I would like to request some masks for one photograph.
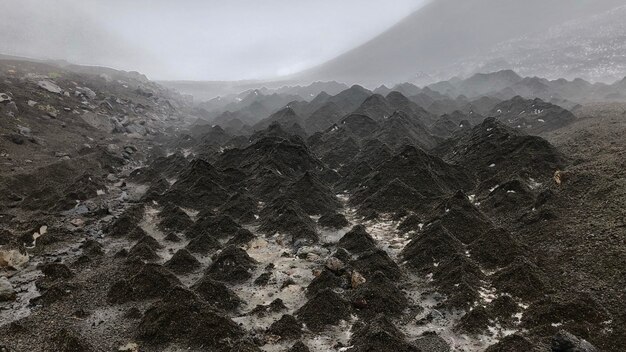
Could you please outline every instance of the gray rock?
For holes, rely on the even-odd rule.
[[[7,103],[12,101],[11,95],[10,97],[7,93],[0,93],[0,103]]]
[[[109,101],[103,100],[105,101],[101,101],[99,104],[100,107],[110,109],[108,110],[112,110],[114,109],[112,105]]]
[[[552,339],[551,352],[598,352],[598,349],[584,339],[581,339],[566,331],[560,330]]]
[[[126,131],[131,134],[134,133],[138,134],[143,136],[147,134],[147,131],[145,127],[137,124],[132,124],[126,127]]]
[[[117,118],[111,117],[110,121],[112,126],[112,133],[122,133],[126,132],[126,128],[116,119]]]
[[[75,94],[78,93],[78,95],[82,95],[88,98],[89,99],[95,99],[97,95],[94,91],[87,87],[77,87],[76,90]]]
[[[12,285],[6,277],[0,277],[0,302],[9,301],[13,301],[16,297],[16,293]]]
[[[51,93],[57,94],[61,94],[64,92],[63,91],[59,86],[52,82],[48,80],[43,80],[38,82],[38,86],[43,89]]]
[[[128,117],[129,116],[124,116],[120,122],[124,127],[126,127],[131,124],[131,122]]]
[[[21,126],[18,126],[19,133],[24,136],[30,137],[28,136],[30,136],[32,132],[30,128]]]

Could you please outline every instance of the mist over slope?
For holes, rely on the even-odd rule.
[[[562,23],[604,12],[625,4],[624,0],[578,1],[556,0],[533,0],[527,1],[503,0],[472,0],[466,1],[436,0],[412,14],[392,28],[366,43],[324,64],[301,73],[297,78],[304,80],[333,79],[349,83],[359,83],[369,85],[376,85],[381,83],[406,81],[419,74],[429,76],[453,64],[488,50],[500,43],[520,37],[543,32],[549,28]]]
[[[9,2],[3,3],[3,11],[0,11],[0,53],[5,54],[40,59],[65,60],[75,64],[96,65],[104,65],[120,69],[148,71],[165,70],[158,57],[138,46],[122,34],[112,31],[98,18],[84,8],[88,6],[77,6],[70,0],[55,1],[53,5],[30,0],[21,2],[17,5]]]
[[[503,68],[511,68],[524,75],[534,75],[553,79],[558,78],[574,79],[579,78],[593,81],[612,82],[617,77],[623,76],[626,71],[626,40],[626,24],[624,20],[626,16],[626,5],[595,15],[570,21],[551,27],[547,31],[533,35],[528,35],[498,44],[487,53],[482,53],[474,58],[466,59],[455,64],[468,71],[477,69],[486,70],[491,70]]]

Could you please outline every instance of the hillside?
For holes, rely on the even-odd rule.
[[[623,4],[623,0],[585,1],[572,2],[565,0],[533,0],[520,2],[515,0],[470,0],[466,1],[444,0],[435,0],[372,40],[324,64],[303,72],[295,77],[302,80],[334,79],[348,83],[357,83],[369,85],[376,85],[387,82],[397,82],[409,80],[420,72],[432,75],[456,62],[461,58],[470,58],[503,42],[524,36],[542,32],[553,26],[582,17],[603,12]],[[455,73],[446,72],[449,76]]]

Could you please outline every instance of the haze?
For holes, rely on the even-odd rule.
[[[385,30],[423,5],[426,0],[341,0],[294,1],[290,0],[171,1],[159,0],[122,1],[72,0],[45,1],[37,0],[3,0],[0,15],[0,53],[35,58],[58,59],[80,64],[109,66],[120,69],[141,71],[153,79],[197,80],[231,80],[269,78],[293,73],[322,63],[365,42]]]

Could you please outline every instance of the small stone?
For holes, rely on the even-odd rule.
[[[18,128],[20,135],[26,136],[30,136],[32,132],[31,128],[20,126]]]
[[[9,301],[13,301],[16,297],[16,293],[12,285],[6,277],[0,277],[0,302]]]
[[[82,219],[78,218],[71,220],[70,222],[73,226],[78,227],[82,227],[84,225],[84,221]]]
[[[54,107],[50,105],[38,105],[37,108],[51,118],[56,118],[58,115],[59,111]]]
[[[5,93],[0,93],[0,103],[5,103],[10,102],[12,101],[12,97]]]
[[[313,253],[307,253],[306,258],[307,261],[314,262],[318,261],[320,258],[321,257],[317,254]]]
[[[353,271],[351,278],[351,285],[353,289],[358,287],[366,282],[366,280],[361,274],[356,271]]]
[[[75,93],[76,96],[84,95],[85,96],[89,99],[95,99],[97,95],[96,94],[94,91],[87,87],[77,87]]]
[[[338,272],[344,269],[345,268],[345,264],[339,259],[335,257],[330,257],[330,258],[326,260],[325,267],[334,272]]]
[[[123,352],[139,352],[139,345],[136,343],[132,343],[132,342],[118,348],[118,351]]]
[[[354,307],[359,309],[363,309],[367,308],[368,304],[366,300],[362,298],[361,298],[354,300],[353,305]]]

